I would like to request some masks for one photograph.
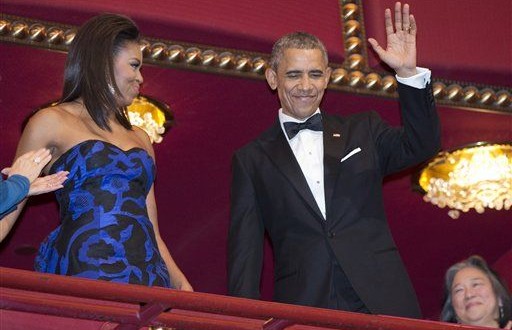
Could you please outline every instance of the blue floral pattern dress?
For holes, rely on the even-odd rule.
[[[171,287],[168,271],[158,249],[152,224],[149,219],[146,206],[146,197],[153,183],[155,174],[155,166],[152,158],[142,148],[135,148],[125,151],[107,142],[96,140],[87,140],[76,145],[63,154],[52,166],[50,173],[66,170],[70,172],[63,188],[57,191],[56,195],[60,208],[61,225],[46,238],[40,248],[35,263],[36,271],[126,283],[167,287]]]

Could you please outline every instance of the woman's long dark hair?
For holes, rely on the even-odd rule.
[[[489,279],[492,285],[494,293],[500,304],[499,309],[498,323],[500,327],[504,327],[511,318],[512,308],[511,297],[505,285],[494,270],[490,268],[484,259],[476,254],[467,259],[453,265],[447,270],[445,277],[445,296],[443,308],[441,314],[441,320],[446,322],[457,323],[457,316],[452,304],[452,286],[456,273],[464,268],[471,267],[479,270],[485,274]]]
[[[114,111],[115,117],[121,125],[128,129],[132,129],[127,114],[126,107],[120,107],[117,102],[117,97],[120,93],[115,82],[114,67],[114,58],[126,43],[132,42],[140,43],[139,29],[132,20],[125,16],[113,14],[103,14],[94,17],[88,21],[80,28],[71,45],[68,54],[64,74],[64,83],[62,96],[60,103],[73,101],[81,97],[88,112],[94,121],[101,128],[110,132],[111,128],[108,122],[109,115]]]

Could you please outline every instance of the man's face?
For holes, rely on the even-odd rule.
[[[269,85],[273,90],[277,89],[283,113],[300,120],[308,117],[314,113],[319,106],[330,78],[331,70],[322,55],[321,49],[295,49],[293,48],[284,50],[282,59],[278,65],[277,72],[271,69],[266,70],[266,78]]]

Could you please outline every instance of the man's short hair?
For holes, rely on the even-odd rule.
[[[295,32],[285,35],[278,40],[277,40],[273,47],[269,63],[271,69],[276,71],[286,49],[318,49],[321,51],[325,61],[328,63],[328,56],[327,51],[323,43],[315,36],[311,34],[304,32]]]

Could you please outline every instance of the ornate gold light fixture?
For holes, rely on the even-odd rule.
[[[486,208],[501,210],[510,210],[512,203],[512,143],[495,144],[480,142],[473,145],[447,152],[442,152],[436,157],[421,171],[418,184],[425,193],[424,200],[442,208],[447,207],[451,210],[447,213],[451,218],[456,219],[460,216],[460,212],[468,212],[471,208],[482,214]]]
[[[169,107],[165,104],[149,97],[139,95],[127,109],[130,123],[141,128],[149,135],[152,143],[160,143],[162,140],[162,136],[165,132],[166,127],[170,126],[172,118]]]

